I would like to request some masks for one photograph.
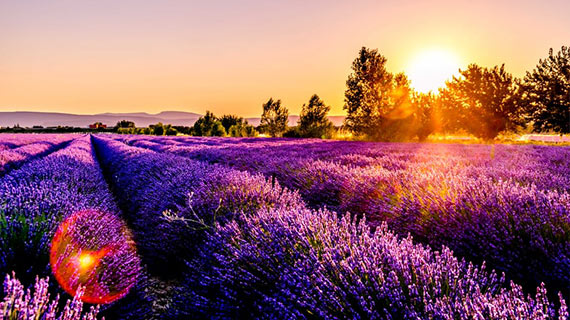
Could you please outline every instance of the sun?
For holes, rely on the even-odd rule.
[[[430,91],[437,91],[437,89],[445,85],[445,81],[451,79],[453,75],[457,75],[460,67],[460,63],[458,58],[453,53],[449,51],[438,49],[434,49],[421,52],[414,57],[409,64],[406,72],[411,82],[412,87],[417,91],[426,93]]]

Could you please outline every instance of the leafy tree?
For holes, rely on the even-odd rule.
[[[165,135],[170,136],[176,136],[178,133],[178,131],[174,128],[171,126],[170,126],[166,129],[165,134]]]
[[[220,118],[220,121],[226,132],[229,136],[234,137],[252,137],[257,135],[255,128],[251,125],[243,117],[239,117],[235,115],[225,115]]]
[[[523,99],[527,113],[533,122],[534,129],[538,131],[546,131],[550,130],[562,133],[570,133],[570,48],[563,46],[559,52],[555,55],[552,48],[549,51],[549,57],[543,60],[541,58],[535,69],[531,72],[527,72],[523,84]]]
[[[173,128],[177,130],[177,132],[184,134],[189,135],[192,133],[192,128],[194,127],[184,126],[173,126]]]
[[[151,129],[152,134],[155,135],[161,136],[164,135],[164,131],[165,132],[163,124],[160,122],[154,125],[151,125],[149,126]]]
[[[286,131],[288,122],[289,111],[285,107],[281,105],[281,100],[273,100],[271,97],[263,106],[263,112],[261,118],[261,122],[260,127],[267,133],[272,137],[278,137],[282,135]]]
[[[355,135],[363,135],[371,137],[375,136],[382,124],[384,115],[388,113],[391,106],[390,96],[392,89],[393,75],[386,70],[386,58],[378,53],[377,49],[370,49],[363,47],[360,51],[358,56],[352,64],[352,72],[349,76],[347,82],[347,88],[345,92],[345,102],[344,109],[348,112],[344,122],[344,126]]]
[[[193,135],[198,136],[225,136],[226,132],[219,119],[217,119],[211,111],[207,111],[205,115],[199,118],[195,123],[193,127]]]
[[[135,124],[133,121],[123,120],[122,120],[118,122],[117,123],[115,127],[116,128],[135,128]]]
[[[440,117],[436,95],[430,92],[426,94],[422,93],[414,93],[411,100],[414,111],[414,118],[416,126],[416,135],[420,141],[425,141],[429,135],[440,129]]]
[[[517,83],[509,72],[505,72],[504,65],[500,67],[496,66],[490,69],[481,67],[475,64],[470,64],[466,70],[460,70],[461,77],[453,77],[440,92],[444,117],[449,117],[445,123],[448,130],[464,129],[478,137],[489,139],[495,138],[499,132],[509,129],[514,129],[516,125],[522,123],[520,96]]]
[[[234,126],[235,125],[242,124],[245,120],[241,117],[236,116],[238,115],[224,115],[219,119],[226,132],[229,132],[230,127]]]
[[[257,136],[257,132],[253,126],[249,125],[247,121],[242,122],[244,123],[240,123],[233,125],[229,128],[228,135],[232,137],[253,137]]]
[[[303,104],[302,109],[298,123],[301,136],[306,137],[318,138],[325,137],[330,137],[334,128],[332,122],[328,119],[327,114],[330,110],[330,106],[327,106],[315,93],[310,99],[308,104]]]

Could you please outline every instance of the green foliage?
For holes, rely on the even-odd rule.
[[[175,136],[179,133],[178,132],[175,128],[171,127],[168,127],[165,132],[165,135],[170,136]]]
[[[300,136],[314,138],[330,138],[334,131],[334,127],[331,121],[328,119],[327,114],[330,110],[330,106],[327,106],[315,93],[310,99],[308,104],[303,104],[302,109],[298,123],[299,124],[298,129]]]
[[[486,139],[493,139],[502,131],[512,129],[522,122],[522,113],[520,95],[517,83],[510,74],[505,71],[504,65],[490,69],[481,67],[475,64],[470,64],[466,70],[460,70],[461,77],[454,77],[440,92],[441,103],[445,129],[452,131],[463,129],[478,137]]]
[[[118,122],[117,123],[115,127],[116,128],[135,128],[135,123],[131,121],[126,120],[122,120]]]
[[[282,136],[284,137],[291,138],[302,138],[304,137],[300,130],[299,126],[294,126],[292,127],[288,127],[286,131],[284,132]]]
[[[236,115],[224,115],[218,119],[220,120],[220,121],[225,130],[225,131],[229,133],[230,128],[235,125],[243,124],[245,120],[241,117],[239,117]]]
[[[394,75],[386,70],[386,58],[374,50],[363,47],[352,65],[352,72],[349,76],[345,93],[345,102],[344,109],[348,112],[343,126],[356,136],[371,140],[390,141],[399,141],[408,140],[416,135],[414,128],[414,111],[411,99],[411,89],[407,77],[402,73]]]
[[[570,48],[563,46],[559,52],[555,55],[552,48],[549,51],[549,57],[543,60],[541,58],[535,69],[531,72],[527,72],[523,85],[523,99],[529,119],[533,121],[533,125],[535,130],[540,132],[545,131],[553,131],[563,133],[570,133]]]
[[[0,273],[5,274],[11,271],[17,272],[23,280],[31,281],[37,275],[48,275],[49,253],[49,247],[54,228],[58,223],[57,215],[39,214],[33,217],[28,217],[23,213],[13,212],[8,215],[4,212],[0,210]]]
[[[220,118],[220,121],[226,132],[229,136],[234,137],[253,137],[257,135],[257,132],[253,126],[249,125],[247,119],[246,121],[243,117],[239,117],[235,115],[225,115]]]
[[[441,116],[439,112],[437,97],[432,93],[430,92],[426,94],[422,93],[413,93],[411,101],[414,112],[414,117],[416,128],[416,133],[419,141],[425,141],[430,134],[436,132],[441,126],[440,122]]]
[[[285,107],[281,105],[281,100],[273,100],[271,97],[263,106],[263,110],[260,127],[261,127],[263,131],[273,137],[279,137],[285,132],[287,128],[289,112]]]
[[[149,126],[151,129],[153,135],[161,136],[164,135],[165,131],[164,126],[161,122],[158,123],[154,125],[151,125]]]
[[[358,56],[352,64],[352,72],[349,76],[346,85],[344,110],[348,111],[343,125],[350,131],[357,136],[374,136],[381,124],[383,115],[387,113],[390,106],[389,98],[392,85],[393,75],[386,70],[386,58],[379,53],[377,49],[370,49],[363,47],[360,51]]]
[[[226,132],[219,119],[215,117],[213,113],[208,110],[205,115],[199,118],[196,122],[193,127],[192,133],[196,136],[225,136]]]
[[[248,124],[246,120],[244,123],[237,124],[230,127],[228,134],[232,137],[253,137],[257,136],[257,132],[253,126]]]

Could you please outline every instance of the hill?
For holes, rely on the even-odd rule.
[[[65,113],[39,112],[17,111],[19,112],[0,112],[0,127],[12,127],[17,124],[23,127],[43,126],[44,127],[62,126],[81,127],[86,127],[96,122],[101,122],[109,126],[114,126],[118,121],[127,120],[135,122],[137,127],[145,127],[159,122],[171,124],[177,126],[191,126],[201,115],[196,113],[177,111],[165,111],[155,114],[151,114],[142,112],[126,113],[105,113],[90,115],[81,115]],[[329,118],[335,126],[341,126],[345,116],[330,116]],[[289,116],[289,125],[292,126],[296,125],[299,118],[298,114]],[[254,126],[258,126],[260,122],[260,117],[247,118],[248,122]]]

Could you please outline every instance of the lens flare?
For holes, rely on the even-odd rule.
[[[61,223],[52,241],[50,252],[50,262],[54,276],[65,291],[74,296],[80,286],[85,288],[81,300],[88,303],[103,304],[112,302],[124,296],[136,282],[141,270],[140,260],[130,233],[122,221],[115,216],[93,210],[88,210],[75,213]]]

